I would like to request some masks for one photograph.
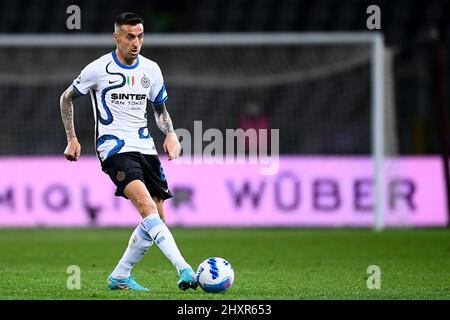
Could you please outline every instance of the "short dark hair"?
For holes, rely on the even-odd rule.
[[[119,14],[116,18],[114,24],[115,28],[119,28],[123,25],[131,25],[144,24],[144,20],[141,17],[134,13],[128,12],[127,12]]]

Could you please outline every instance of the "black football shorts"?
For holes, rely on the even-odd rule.
[[[157,155],[146,155],[139,152],[125,152],[112,155],[102,163],[102,169],[111,179],[117,188],[115,194],[117,196],[121,196],[128,199],[124,193],[124,190],[128,183],[134,180],[141,180],[145,185],[152,197],[157,197],[163,200],[170,198],[173,196],[170,191],[168,185],[164,172],[159,159]]]

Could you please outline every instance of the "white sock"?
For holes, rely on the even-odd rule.
[[[142,225],[140,223],[135,229],[131,236],[129,241],[128,246],[118,264],[114,270],[111,275],[113,278],[120,279],[128,278],[132,269],[136,263],[138,263],[147,251],[152,245],[153,241],[149,236],[144,230]]]
[[[186,268],[191,268],[189,264],[185,260],[178,249],[172,234],[168,228],[165,224],[160,218],[158,214],[151,214],[145,218],[142,223],[148,233],[166,256],[170,260],[177,270],[178,274],[182,270]]]

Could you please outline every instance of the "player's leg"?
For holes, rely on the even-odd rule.
[[[155,203],[156,204],[158,213],[161,219],[165,224],[166,221],[165,217],[164,204],[164,200],[156,196],[153,196],[152,198]]]
[[[127,185],[125,189],[125,194],[131,201],[143,218],[142,225],[149,235],[175,267],[180,276],[179,287],[184,290],[197,287],[197,283],[194,272],[189,264],[184,259],[178,248],[171,232],[161,218],[158,210],[158,206],[150,195],[145,185],[142,181],[136,180]],[[161,200],[157,199],[157,202],[161,209],[161,214],[164,214]]]
[[[128,278],[134,265],[138,263],[153,244],[153,240],[152,239],[143,228],[143,227],[140,223],[135,229],[130,238],[128,244],[128,246],[118,264],[112,273],[111,276],[116,279],[121,279]],[[155,204],[150,201],[146,201],[148,195],[148,191],[139,187],[139,184],[143,183],[139,180],[133,180],[124,188],[124,193],[129,199],[133,199],[132,201],[143,219],[146,217],[146,213],[156,210]],[[133,186],[138,185],[137,188]]]
[[[149,291],[148,289],[137,284],[131,276],[131,272],[135,264],[139,262],[154,242],[140,223],[133,232],[128,242],[128,245],[123,255],[114,270],[108,278],[108,287],[111,289]],[[116,196],[121,196],[126,197],[125,190],[129,185],[132,186],[143,176],[142,170],[139,165],[134,154],[124,153],[115,155],[105,161],[102,167],[103,171],[108,174],[117,187]],[[147,212],[151,210],[157,210],[153,202],[141,203],[139,212]]]
[[[140,224],[135,228],[129,240],[128,245],[123,255],[119,261],[117,265],[111,274],[111,277],[118,279],[124,279],[130,277],[133,268],[142,258],[148,250],[153,244],[153,241],[149,235],[143,230]]]
[[[139,224],[135,229],[128,243],[128,245],[122,257],[114,270],[109,277],[109,285],[110,289],[118,289],[148,291],[148,289],[140,286],[131,278],[131,271],[134,265],[138,263],[153,244],[153,240],[148,234],[142,224]],[[148,190],[140,188],[143,183],[139,180],[133,180],[124,188],[124,194],[132,201],[142,218],[146,217],[148,213],[157,210],[156,206],[153,201],[148,201]]]
[[[149,248],[153,245],[153,241],[141,224],[139,224],[135,229],[129,240],[127,248],[115,269],[112,273],[111,276],[116,279],[123,279],[129,277],[132,269],[142,258]],[[123,192],[132,202],[138,211],[142,218],[144,218],[151,212],[157,211],[155,203],[148,200],[149,196],[146,187],[142,188],[143,183],[139,180],[133,180],[127,184]]]
[[[195,274],[191,267],[188,264],[185,268],[181,269],[177,268],[178,274],[179,272],[180,279],[178,282],[178,286],[183,290],[185,290],[189,288],[192,288],[196,289],[198,285]],[[151,197],[155,202],[158,210],[158,214],[159,214],[161,220],[165,223],[165,219],[164,200],[156,196]]]

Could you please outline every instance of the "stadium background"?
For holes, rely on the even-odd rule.
[[[449,23],[445,13],[449,3],[445,1],[357,1],[284,1],[280,3],[271,0],[255,1],[154,1],[148,2],[130,1],[125,4],[117,1],[49,1],[31,2],[21,1],[1,1],[1,33],[11,33],[17,35],[28,33],[49,34],[54,33],[73,34],[96,33],[111,33],[111,26],[116,13],[132,7],[146,20],[146,34],[159,33],[168,34],[172,33],[235,32],[243,33],[248,32],[366,31],[366,8],[371,4],[378,4],[382,12],[382,30],[388,47],[395,51],[395,86],[398,151],[402,154],[438,154],[440,149],[436,126],[436,108],[432,108],[436,101],[436,78],[433,72],[434,51],[430,35],[435,28],[440,31],[439,45],[444,48],[444,54],[448,59],[448,41]],[[64,140],[53,134],[53,129],[61,131],[61,125],[56,117],[48,117],[47,109],[37,108],[40,116],[36,117],[18,135],[16,123],[25,118],[30,118],[28,107],[21,104],[1,119],[3,145],[0,152],[4,155],[58,154],[64,146]],[[52,74],[65,70],[67,75],[76,74],[97,52],[80,54],[74,51],[67,59],[74,62],[68,65],[61,57],[67,56],[67,52],[33,53],[33,60],[20,57],[21,52],[16,52],[11,58],[21,60],[20,64],[12,63],[2,65],[2,99],[8,99],[9,90],[4,88],[7,79],[24,77],[24,72],[41,75],[48,65],[52,63]],[[82,10],[82,29],[70,31],[66,27],[66,8],[71,4],[78,4]],[[281,143],[281,152],[285,154],[315,152],[337,154],[346,152],[337,148],[304,149],[293,143]],[[263,101],[264,111],[276,120],[274,126],[289,125],[288,114],[277,115],[272,101]],[[172,71],[181,63],[187,64],[176,57],[168,58],[155,53],[169,79]],[[40,88],[35,88],[30,94],[30,101],[48,106],[51,102],[41,100]],[[229,126],[238,122],[238,112],[224,114],[223,121]],[[81,124],[83,130],[78,130],[83,139],[91,139],[90,124]],[[174,117],[178,123],[186,117],[177,114],[184,111],[173,101]],[[190,58],[187,68],[198,69],[198,62]],[[368,152],[369,142],[366,146],[352,151],[359,153]],[[65,83],[52,88],[57,93],[65,87]],[[211,115],[202,113],[202,119],[207,122]],[[363,127],[359,128],[361,135],[368,136]],[[90,108],[80,108],[80,112],[91,112]],[[313,139],[319,135],[312,133],[307,137]],[[312,145],[320,144],[324,139],[318,139]],[[89,147],[85,152],[93,153],[93,148]],[[215,123],[211,127],[225,127]],[[449,67],[446,63],[445,68],[447,75]],[[32,63],[39,58],[40,64]],[[4,56],[9,52],[2,49]]]
[[[401,220],[400,226],[447,226],[448,220],[443,167],[439,156],[446,150],[445,123],[448,107],[449,41],[450,21],[446,15],[450,5],[447,1],[403,0],[388,1],[330,0],[307,1],[271,0],[249,1],[197,0],[189,1],[2,1],[0,5],[0,33],[6,36],[111,34],[114,17],[121,11],[134,11],[146,20],[146,35],[237,34],[292,32],[366,32],[367,7],[372,4],[380,5],[387,58],[386,87],[389,91],[386,103],[386,152],[400,161],[386,169],[388,178],[430,179],[415,185],[423,197],[401,203],[418,209],[426,222],[417,223],[410,211]],[[109,47],[19,48],[3,46],[0,51],[0,92],[3,114],[0,118],[0,167],[3,174],[0,193],[2,224],[3,270],[13,267],[20,271],[8,280],[2,276],[0,298],[111,298],[85,279],[82,285],[94,292],[94,296],[61,289],[57,284],[65,282],[64,266],[74,263],[90,270],[89,279],[101,278],[118,256],[130,229],[44,230],[40,227],[131,226],[135,221],[120,215],[109,221],[97,220],[98,207],[120,211],[125,208],[110,197],[99,204],[98,198],[113,191],[84,187],[82,167],[94,177],[97,164],[92,136],[94,123],[89,97],[75,102],[75,127],[83,149],[81,166],[66,167],[61,157],[66,143],[59,112],[59,95],[86,64],[113,47]],[[336,177],[338,157],[364,159],[362,167],[353,162],[344,166],[340,187],[355,183],[354,171],[362,170],[362,178],[370,178],[372,143],[370,103],[370,48],[364,46],[347,48],[338,46],[271,48],[250,47],[244,52],[239,47],[195,48],[184,47],[170,48],[156,46],[144,48],[143,54],[160,63],[168,88],[168,106],[176,127],[186,128],[192,132],[194,120],[202,120],[204,128],[228,129],[244,126],[247,113],[255,112],[273,128],[279,128],[281,163],[301,177],[301,186],[319,178]],[[450,278],[448,270],[439,266],[448,265],[448,230],[385,231],[382,236],[367,230],[241,229],[177,229],[173,232],[187,255],[197,262],[209,255],[223,255],[236,264],[242,279],[233,298],[449,298],[447,288],[441,284]],[[208,193],[177,184],[175,171],[186,181],[194,181],[208,170],[196,167],[191,172],[164,162],[171,181],[175,181],[181,203],[197,191],[195,203],[186,205],[170,224],[176,226],[202,227],[201,219],[189,224],[189,213],[194,219],[196,209],[221,211],[210,199],[225,198],[217,184],[236,178],[245,194],[242,199],[248,210],[238,217],[228,208],[228,221],[208,220],[207,227],[290,226],[289,214],[263,223],[277,201],[276,177],[268,181],[275,187],[265,192],[276,199],[254,210],[261,179],[257,173],[249,174],[250,180],[240,180],[247,170],[213,167],[207,186]],[[365,291],[365,279],[355,289],[352,278],[366,275],[364,268],[375,261],[395,271],[387,275],[388,291]],[[35,278],[23,279],[46,267],[45,257],[64,253],[63,246],[72,250],[66,259],[59,259],[49,267],[52,278],[41,290]],[[281,288],[265,287],[263,273],[268,270],[278,275],[280,271],[291,273],[293,283]],[[293,70],[298,72],[292,81],[282,86],[245,84],[246,79],[273,78]],[[67,6],[77,4],[81,9],[81,30],[66,30]],[[67,179],[75,181],[77,191],[69,191],[76,213],[63,220],[64,186],[71,183]],[[152,275],[168,264],[155,253],[154,260],[139,268],[142,275]],[[321,205],[324,223],[312,223],[312,227],[353,225],[348,220],[328,224],[327,208],[337,205],[333,199]],[[150,119],[151,132],[160,153],[163,138]],[[344,281],[337,288],[326,282],[318,273]],[[185,298],[165,289],[157,292],[159,298]],[[165,286],[171,274],[163,272],[153,285]],[[100,242],[107,249],[102,256],[97,250],[87,255],[85,249],[98,247]],[[23,240],[24,234],[37,244],[32,254]],[[366,216],[363,226],[371,226],[373,210],[365,208]],[[286,257],[293,258],[290,269],[276,263]],[[365,245],[373,249],[375,254],[364,253],[358,261],[352,255],[364,252]],[[346,270],[344,280],[336,269],[339,264]],[[203,245],[204,238],[215,238],[215,244]],[[267,235],[273,240],[271,245],[263,248]],[[341,215],[349,214],[346,206],[336,212]],[[51,213],[39,219],[40,208]],[[305,80],[301,74],[316,74],[321,74]],[[18,280],[23,282],[16,291],[11,288]],[[295,203],[290,192],[285,202]],[[35,230],[19,230],[14,227],[30,227]],[[355,202],[354,194],[343,201]],[[29,254],[15,256],[18,249]],[[248,248],[240,248],[241,241],[249,244]],[[412,278],[402,279],[398,274],[407,274]],[[100,188],[109,184],[105,176]],[[320,167],[326,158],[330,166]],[[246,193],[246,181],[253,190]],[[253,280],[261,287],[254,291]],[[426,219],[438,214],[438,220]],[[416,281],[413,289],[407,281]],[[274,255],[279,246],[285,249]],[[307,280],[300,276],[306,274],[311,277]],[[301,214],[309,214],[303,206]],[[324,195],[329,192],[325,183]],[[266,259],[253,258],[258,254]]]

